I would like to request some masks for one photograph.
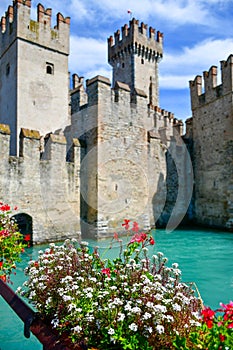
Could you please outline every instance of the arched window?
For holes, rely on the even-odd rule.
[[[50,63],[47,62],[46,65],[46,73],[49,74],[53,75],[54,73],[54,65]]]

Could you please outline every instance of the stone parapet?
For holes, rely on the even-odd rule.
[[[69,43],[70,21],[69,17],[64,18],[64,16],[60,13],[57,14],[57,19],[55,27],[51,29],[51,23],[52,9],[45,9],[43,5],[39,4],[37,7],[37,21],[35,21],[30,18],[31,12],[31,0],[24,1],[22,0],[13,0],[13,6],[9,6],[5,14],[1,19],[0,30],[0,57],[4,52],[17,38],[31,42],[38,45],[47,47],[49,42],[50,49],[60,52],[66,55],[69,55]]]
[[[0,134],[10,135],[10,129],[9,125],[4,124],[0,124]]]
[[[230,55],[226,61],[221,61],[221,84],[217,86],[217,67],[213,66],[207,71],[203,72],[204,87],[203,89],[202,82],[203,84],[202,77],[203,76],[197,75],[193,81],[192,79],[189,83],[191,99],[191,106],[193,110],[208,103],[212,103],[217,99],[229,93],[232,93],[233,87],[233,55]]]
[[[109,62],[113,61],[117,59],[119,55],[123,56],[128,54],[130,50],[136,53],[149,60],[156,60],[163,55],[163,35],[160,31],[156,32],[151,26],[149,29],[149,36],[147,33],[148,26],[142,22],[139,27],[139,21],[135,19],[132,19],[129,24],[129,28],[127,24],[123,25],[121,32],[118,29],[114,34],[114,39],[112,35],[108,39],[108,60]],[[122,37],[119,36],[122,35]]]

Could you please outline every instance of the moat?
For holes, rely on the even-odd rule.
[[[156,243],[151,252],[153,254],[159,251],[163,252],[168,259],[168,265],[177,262],[182,272],[182,280],[185,282],[195,282],[205,304],[216,309],[221,301],[226,303],[232,300],[233,290],[233,261],[232,257],[233,249],[233,234],[219,231],[182,229],[167,233],[162,230],[156,230],[154,236]],[[0,350],[42,350],[40,343],[31,335],[30,340],[23,337],[23,324],[5,302],[0,298],[0,313],[1,317],[0,332]],[[47,247],[43,245],[29,248],[23,258],[22,263],[18,265],[17,274],[12,279],[14,283],[13,288],[15,289],[24,282],[25,278],[23,272],[28,260],[37,258],[38,251]],[[108,241],[102,241],[98,243],[101,254],[105,252],[108,245]],[[116,255],[116,247],[107,253],[113,256]],[[89,240],[90,247],[95,246],[97,242]]]

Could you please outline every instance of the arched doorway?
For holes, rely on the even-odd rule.
[[[33,239],[33,230],[32,217],[29,215],[24,213],[20,213],[13,216],[18,226],[19,231],[24,237],[24,241],[28,246],[32,245]]]

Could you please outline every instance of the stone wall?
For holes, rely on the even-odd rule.
[[[74,237],[78,238],[80,234],[80,202],[79,198],[80,188],[79,174],[80,158],[80,145],[74,139],[73,148],[73,162],[66,163],[66,141],[63,136],[51,134],[47,138],[43,153],[40,152],[41,146],[41,140],[39,132],[26,129],[21,129],[20,140],[20,157],[9,156],[10,128],[4,125],[0,125],[0,155],[1,159],[0,166],[0,198],[13,207],[17,205],[18,209],[14,214],[26,214],[32,218],[33,232],[32,231],[33,243],[38,243],[63,240],[63,239]]]
[[[195,183],[195,222],[213,227],[226,228],[232,228],[233,218],[233,135],[233,107],[232,92],[233,88],[232,71],[233,56],[231,55],[227,60],[221,62],[222,74],[221,73],[222,83],[217,86],[217,67],[213,66],[209,71],[203,73],[204,81],[204,92],[202,92],[202,76],[197,76],[194,81],[190,82],[191,96],[193,119],[193,148]]]
[[[68,66],[69,44],[70,22],[70,18],[64,18],[61,14],[57,14],[57,19],[55,27],[51,28],[52,9],[45,9],[40,3],[37,7],[37,21],[31,20],[31,1],[17,1],[13,1],[13,6],[9,6],[4,17],[1,18],[0,33],[0,74],[1,78],[0,91],[0,123],[9,124],[11,129],[11,155],[19,155],[19,134],[21,128],[25,128],[38,130],[43,135],[49,132],[54,132],[58,129],[62,129],[69,123],[68,106],[68,93],[69,89],[68,82]]]
[[[139,89],[135,89],[133,94],[128,85],[117,81],[113,89],[109,80],[104,77],[99,76],[87,81],[86,98],[86,104],[82,105],[84,90],[80,85],[72,93],[72,118],[72,123],[66,134],[67,139],[78,138],[83,141],[84,154],[81,164],[81,195],[84,199],[82,235],[99,238],[109,236],[113,232],[122,230],[121,224],[125,218],[137,221],[142,229],[152,228],[163,212],[167,197],[167,168],[169,164],[166,154],[170,154],[170,158],[174,160],[175,167],[179,168],[168,181],[170,188],[168,195],[174,197],[174,183],[176,187],[177,195],[172,200],[168,200],[169,205],[166,209],[166,218],[163,223],[163,227],[167,224],[174,208],[176,208],[176,213],[170,225],[174,227],[184,216],[188,207],[186,191],[186,180],[187,174],[185,157],[189,157],[184,143],[181,136],[182,130],[182,123],[177,121],[171,113],[148,104],[147,95]],[[175,201],[179,192],[179,206]],[[176,180],[179,174],[181,181]]]

